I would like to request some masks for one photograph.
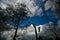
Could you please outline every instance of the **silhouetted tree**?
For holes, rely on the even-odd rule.
[[[22,4],[20,4],[22,7],[18,9],[16,9],[16,14],[15,12],[14,17],[18,20],[15,20],[15,26],[16,24],[15,30],[15,34],[13,38],[13,40],[16,40],[16,38],[18,27],[20,20],[22,20],[25,16],[26,18],[27,13],[25,13],[26,9],[25,10],[26,5]]]
[[[0,17],[0,26],[3,26],[6,27],[7,24],[9,23],[10,24],[13,25],[15,27],[15,33],[13,38],[13,40],[16,40],[17,30],[18,30],[18,27],[26,18],[27,17],[27,13],[28,11],[26,10],[26,5],[25,4],[21,4],[19,3],[17,4],[17,7],[15,8],[13,6],[8,6],[6,9],[2,9],[2,8],[0,8],[0,15],[2,16]],[[10,23],[11,21],[13,24]],[[7,28],[9,28],[8,26]],[[0,28],[1,28],[1,27]],[[2,27],[3,28],[3,27]]]
[[[10,12],[8,10],[9,10],[13,13],[12,17],[14,21],[15,25],[14,23],[15,29],[15,33],[13,39],[14,40],[16,40],[17,33],[18,27],[19,24],[20,26],[19,22],[20,23],[24,20],[26,20],[23,18],[28,17],[26,15],[28,14],[24,11],[28,11],[25,9],[26,5],[24,4],[19,4],[16,6],[19,6],[15,9],[11,8],[13,7],[7,9],[8,12],[9,14]],[[21,6],[23,7],[20,7]]]
[[[33,26],[35,29],[36,40],[38,40],[37,31],[36,27],[33,23]]]
[[[4,9],[0,8],[0,32],[5,30],[9,30],[10,28],[9,26],[8,28],[6,21],[8,16],[3,15],[6,13],[4,13]]]

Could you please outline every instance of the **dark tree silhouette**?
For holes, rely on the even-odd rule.
[[[0,9],[0,32],[6,30],[10,29],[11,28],[7,26],[6,21],[8,16],[6,16],[4,15],[4,11],[1,7]]]
[[[33,26],[35,29],[36,40],[38,40],[37,31],[36,27],[33,23]]]
[[[43,39],[39,34],[39,36],[38,38],[37,31],[35,24],[32,23],[34,28],[35,28],[35,30],[36,40],[43,40]]]
[[[9,27],[6,26],[9,23],[9,24],[12,24],[10,22],[14,23],[12,25],[15,27],[15,33],[14,34],[13,40],[16,40],[17,32],[18,31],[18,27],[26,19],[28,11],[26,10],[26,5],[25,4],[20,4],[18,3],[18,5],[17,5],[18,7],[15,9],[12,6],[7,7],[6,9],[2,9],[0,8],[0,15],[1,17],[0,17],[0,26],[3,26],[2,28],[5,27],[8,29]],[[20,7],[20,6],[22,6]],[[26,12],[25,12],[26,11]],[[0,28],[1,28],[1,27]],[[2,30],[3,30],[3,29]]]
[[[17,6],[19,6],[15,9],[14,9],[11,7],[9,7],[6,9],[9,15],[9,17],[11,17],[13,20],[15,24],[14,25],[15,29],[15,33],[13,37],[13,40],[16,40],[17,33],[18,29],[18,27],[25,19],[23,18],[28,17],[26,15],[28,14],[24,11],[28,11],[24,8],[26,8],[26,5],[24,4],[19,4],[19,2]],[[21,7],[20,8],[20,6],[21,6]],[[12,14],[12,13],[13,13],[14,14]],[[10,15],[10,14],[11,14],[11,15]]]
[[[25,7],[27,6],[23,4],[19,4],[18,7],[18,8],[13,10],[14,15],[13,15],[15,22],[15,27],[16,25],[15,29],[15,33],[13,39],[14,40],[16,40],[17,33],[18,29],[18,25],[20,25],[19,22],[21,23],[21,20],[25,20],[24,17],[26,17],[27,13],[24,11],[26,11]],[[22,6],[21,9],[19,6]]]

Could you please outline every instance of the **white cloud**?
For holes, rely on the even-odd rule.
[[[46,0],[41,0],[44,2]]]
[[[36,15],[43,16],[42,9],[43,8],[39,8],[40,9],[37,9],[36,13],[38,14]]]
[[[56,27],[54,25],[53,22],[49,22],[48,24],[40,25],[36,27],[40,27],[41,29],[40,29],[40,32],[38,32],[38,37],[40,35],[40,36],[49,37],[55,39],[57,37],[55,36],[54,31],[55,31],[54,28]],[[38,29],[38,28],[37,28]],[[38,31],[38,30],[37,31]]]
[[[1,0],[1,3],[0,6],[2,9],[6,9],[6,7],[10,7],[10,6],[13,6],[15,8],[17,7],[17,3],[22,3],[22,4],[25,4],[27,6],[27,8],[29,8],[29,11],[31,11],[32,14],[29,14],[30,16],[34,16],[35,14],[40,14],[40,12],[39,11],[40,9],[38,9],[39,7],[35,3],[34,0]],[[36,11],[37,13],[35,13]],[[27,9],[28,10],[28,9]],[[38,11],[37,10],[38,10]]]
[[[32,25],[26,28],[22,28],[24,29],[19,28],[17,34],[17,40],[19,39],[24,40],[24,39],[31,40],[33,40],[31,39],[35,40],[35,32],[33,31],[35,31]],[[1,36],[6,38],[6,40],[12,40],[12,39],[14,35],[15,30],[13,29],[12,29],[8,31],[3,31]]]
[[[53,9],[54,8],[54,1],[49,0],[45,3],[45,10],[47,10],[51,8]],[[53,8],[52,7],[53,7]]]
[[[59,19],[57,23],[58,25],[56,29],[58,37],[60,37],[60,21]]]
[[[49,37],[55,39],[56,36],[55,35],[54,32],[55,30],[54,30],[55,27],[53,22],[50,22],[47,24],[36,26],[37,32],[38,33],[38,37],[40,35],[40,36]],[[21,39],[22,40],[26,39],[26,40],[32,40],[32,39],[35,40],[35,30],[32,24],[29,27],[19,28],[17,33],[17,40]],[[8,30],[8,31],[3,31],[1,36],[6,38],[6,40],[11,40],[13,38],[15,30],[14,29]],[[57,24],[59,25],[56,27],[56,30],[57,32],[56,32],[58,36],[60,37],[59,35],[60,35],[60,19]],[[38,32],[38,27],[40,27],[40,32]],[[25,38],[23,39],[23,38]]]
[[[7,39],[5,40],[12,40],[12,38],[14,34],[14,31],[16,31],[12,29],[8,31],[3,31],[1,36],[5,38]]]
[[[29,27],[26,27],[22,29],[22,28],[19,28],[17,33],[17,40],[20,39],[23,40],[26,39],[26,40],[32,40],[32,39],[35,40],[35,30],[32,24]],[[40,36],[50,37],[52,38],[55,39],[56,36],[55,35],[54,32],[53,32],[54,26],[52,22],[49,23],[49,24],[39,25],[39,26],[36,26],[37,29],[38,36],[40,35]],[[8,31],[4,31],[4,32],[2,32],[2,37],[5,37],[7,40],[11,40],[13,37],[14,36],[14,32],[16,30],[12,29]],[[40,29],[40,32],[38,32],[38,27],[42,28]],[[52,25],[50,26],[50,25]],[[58,33],[58,34],[60,34]],[[23,38],[25,38],[23,39]],[[50,29],[51,29],[51,30]],[[58,31],[58,30],[57,31]],[[58,36],[59,36],[59,35]]]
[[[6,9],[7,5],[5,3],[5,6],[2,2],[0,5],[1,8],[4,9]],[[3,7],[1,7],[1,6],[2,6]]]

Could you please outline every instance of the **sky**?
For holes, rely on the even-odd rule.
[[[51,1],[51,0],[49,0],[47,1],[47,0],[39,0],[37,1],[37,0],[2,0],[0,2],[1,5],[0,6],[2,9],[6,9],[6,7],[8,7],[8,5],[10,5],[13,6],[15,8],[17,7],[17,3],[25,3],[28,9],[28,7],[32,14],[28,14],[28,16],[30,16],[29,20],[28,20],[28,22],[27,21],[25,21],[26,23],[25,24],[23,23],[22,24],[24,24],[24,27],[25,25],[29,25],[30,23],[28,23],[28,22],[34,23],[35,25],[41,25],[42,24],[42,25],[50,22],[50,21],[54,22],[56,25],[57,21],[60,19],[60,17],[58,17],[58,15],[59,13],[55,13],[55,7],[54,7],[54,2]],[[23,26],[23,25],[22,25]]]
[[[33,25],[31,23],[35,24],[37,26],[35,27],[40,27],[41,25],[41,33],[38,33],[38,35],[47,36],[49,35],[47,34],[51,34],[48,36],[51,36],[53,35],[53,38],[56,36],[54,35],[53,34],[54,34],[52,31],[48,30],[50,27],[49,28],[49,24],[52,24],[51,28],[52,28],[55,26],[58,28],[56,28],[58,32],[59,33],[60,31],[59,32],[60,26],[60,15],[59,8],[56,8],[53,1],[51,0],[37,0],[39,1],[35,0],[1,0],[0,2],[0,6],[2,9],[6,9],[8,7],[13,6],[14,9],[17,8],[17,4],[20,3],[24,4],[23,3],[27,6],[28,9],[26,10],[30,9],[28,10],[33,14],[28,13],[27,15],[28,17],[27,18],[24,22],[23,21],[21,25],[18,25],[20,26],[18,27],[23,26],[23,29],[21,28],[18,29],[18,34],[17,32],[18,37],[17,40],[20,38],[23,40],[25,39],[22,39],[26,37],[27,40],[29,40],[30,37],[30,40],[32,40],[33,37],[34,39],[35,40],[35,37]],[[10,30],[6,30],[0,33],[3,34],[1,36],[5,38],[7,39],[5,40],[11,40],[14,34],[13,34],[15,30],[16,29],[12,29]],[[10,26],[9,25],[12,27],[14,26],[10,25],[11,23],[12,24],[10,20],[9,19],[9,24],[6,25]],[[27,29],[26,26],[26,25],[28,25]],[[5,15],[7,15],[6,13]],[[58,10],[58,11],[57,12],[57,10]],[[56,26],[56,25],[57,25],[58,26]],[[27,32],[26,33],[26,31],[27,31]],[[20,36],[20,34],[21,34],[21,35]],[[6,38],[7,37],[9,38]],[[58,35],[59,35],[59,34],[58,34]]]

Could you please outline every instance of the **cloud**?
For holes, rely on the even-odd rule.
[[[43,37],[49,37],[55,39],[56,37],[54,33],[55,29],[54,31],[55,26],[54,26],[53,22],[50,22],[47,24],[36,26],[37,30],[38,36],[40,35],[41,37],[45,36]],[[31,39],[35,40],[35,30],[32,24],[28,27],[20,28],[18,30],[16,39],[19,40],[19,39],[23,40],[27,39],[25,40],[33,40]],[[15,29],[11,29],[11,30],[0,32],[3,34],[1,36],[6,38],[6,40],[12,40],[12,39],[14,35]],[[57,34],[59,37],[60,32],[59,34],[60,27],[58,28],[57,26],[56,30],[57,28]],[[42,28],[40,30],[40,32],[38,32],[38,27]],[[51,30],[50,31],[50,29],[51,29]],[[59,30],[58,31],[58,29],[59,29]]]
[[[48,25],[50,24],[45,24],[39,27],[41,27],[41,32],[37,32],[39,33],[37,34],[45,37],[49,37],[54,39],[55,37],[54,33],[50,30],[51,29],[49,28],[54,29]]]
[[[60,32],[60,24],[59,24],[60,22],[59,22],[60,20],[58,21],[58,25],[56,27],[53,22],[50,22],[48,24],[40,25],[36,27],[40,27],[41,29],[40,29],[40,32],[38,32],[38,36],[40,35],[40,36],[49,37],[54,39],[56,38],[55,32],[59,38],[60,37],[60,33],[59,33]],[[38,29],[38,28],[37,28]],[[38,31],[38,30],[37,31]]]
[[[46,11],[49,10],[50,11],[51,9],[51,14],[50,12],[46,14],[48,15],[48,14],[52,16],[57,19],[60,18],[60,13],[59,15],[60,11],[59,13],[59,8],[55,6],[60,5],[55,3],[58,1],[54,0],[49,0],[45,3],[44,7],[45,5],[45,9]]]
[[[60,20],[58,20],[57,25],[58,23],[57,29],[56,27],[58,37],[60,37],[59,34],[60,36]]]
[[[17,34],[17,38],[15,39],[20,40],[21,39],[22,40],[26,40],[24,39],[29,40],[33,40],[31,39],[35,40],[35,32],[33,31],[35,31],[32,25],[30,26],[26,28],[26,27],[22,29],[23,28],[19,28]],[[13,29],[10,30],[1,32],[3,34],[1,36],[5,38],[7,39],[5,40],[12,40],[12,39],[14,35],[15,30]]]
[[[14,6],[13,7],[13,8],[17,8],[18,3],[20,3],[21,5],[21,3],[26,5],[28,9],[26,10],[28,10],[33,14],[29,14],[29,16],[33,16],[37,14],[37,15],[41,13],[39,11],[41,10],[37,8],[40,8],[35,4],[34,0],[1,0],[1,2],[0,6],[2,9],[6,9],[6,7]],[[38,10],[38,11],[37,12],[37,10]],[[35,13],[36,12],[38,13]]]
[[[48,0],[45,4],[45,10],[47,10],[53,7],[54,3],[54,1]]]
[[[1,36],[4,38],[6,38],[6,40],[11,40],[14,34],[14,31],[16,31],[12,29],[9,31],[3,31]]]

